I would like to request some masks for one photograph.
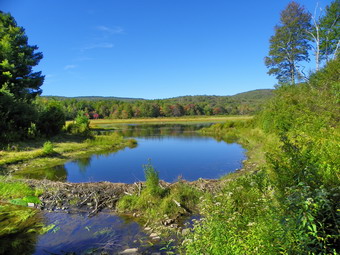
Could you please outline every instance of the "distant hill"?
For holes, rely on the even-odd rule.
[[[173,102],[189,104],[187,103],[196,103],[204,101],[212,102],[218,104],[216,103],[235,102],[260,102],[265,101],[271,97],[273,96],[273,89],[259,89],[250,91],[247,92],[239,93],[235,95],[229,96],[204,95],[188,96],[183,96],[165,99],[164,100]]]
[[[144,100],[146,99],[138,98],[133,98],[117,97],[113,97],[95,96],[80,96],[74,97],[56,96],[42,96],[43,98],[61,100],[67,100],[71,99],[87,101],[119,101],[130,102]]]
[[[160,99],[148,100],[140,98],[107,97],[95,96],[66,97],[56,96],[44,96],[43,98],[50,100],[58,100],[65,114],[67,119],[74,119],[79,112],[85,112],[90,118],[119,118],[123,119],[135,117],[175,117],[193,115],[248,115],[253,114],[259,111],[266,100],[273,96],[273,90],[269,89],[260,89],[237,94],[232,96],[199,95],[195,96],[183,96],[165,99]]]
[[[164,99],[156,99],[161,100],[182,103],[196,103],[206,101],[212,102],[213,101],[217,103],[221,101],[225,102],[230,100],[233,101],[263,101],[273,96],[273,89],[258,89],[233,95],[229,96],[204,95],[186,96],[182,96]],[[42,97],[50,99],[63,100],[67,100],[72,99],[88,101],[120,101],[129,102],[145,100],[148,101],[156,101],[154,100],[149,100],[141,98],[116,97],[94,96],[79,96],[75,97],[55,96],[42,96]]]
[[[254,90],[237,94],[232,96],[233,98],[241,100],[243,99],[250,100],[265,100],[273,96],[273,93],[274,89],[256,89],[258,90]]]

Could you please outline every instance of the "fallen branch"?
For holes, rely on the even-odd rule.
[[[182,208],[188,213],[192,213],[192,211],[185,206],[180,204],[179,202],[174,199],[173,200],[173,201],[177,206]]]

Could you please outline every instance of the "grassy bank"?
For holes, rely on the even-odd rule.
[[[97,153],[112,152],[128,146],[132,147],[136,145],[136,141],[132,139],[126,139],[116,134],[110,134],[106,135],[98,135],[88,139],[82,137],[69,135],[63,135],[52,138],[50,145],[52,148],[47,149],[44,140],[17,144],[8,150],[0,151],[0,167],[5,171],[13,172],[13,176],[24,177],[46,178],[47,176],[43,174],[41,169],[47,169],[62,164],[67,161],[79,158],[85,158],[93,154]]]
[[[240,119],[238,120],[229,120],[223,123],[219,123],[209,127],[201,129],[200,132],[201,134],[213,137],[218,140],[231,141],[236,141],[243,146],[246,150],[247,159],[244,166],[245,169],[257,170],[265,166],[266,162],[266,152],[271,151],[275,151],[281,144],[277,135],[264,133],[262,129],[255,127],[252,119]],[[235,173],[234,174],[228,175],[222,178],[229,178],[234,175],[240,175]]]
[[[339,75],[340,59],[338,58],[311,76],[309,82],[295,85],[283,84],[275,92],[275,96],[255,118],[255,122],[240,121],[217,124],[201,132],[208,134],[213,134],[220,139],[235,138],[248,149],[249,162],[257,166],[256,171],[248,171],[236,178],[227,178],[222,190],[199,205],[204,218],[195,224],[193,231],[184,237],[182,248],[186,254],[339,254],[340,226],[340,216],[339,199],[340,195],[339,124]]]
[[[251,119],[253,116],[187,116],[183,117],[168,117],[148,118],[144,118],[122,119],[103,119],[91,120],[90,124],[92,128],[93,127],[99,127],[105,124],[127,124],[131,123],[138,124],[163,124],[167,123],[180,124],[184,124],[189,122],[192,123],[213,122],[217,123],[218,122],[224,122],[228,120],[240,120]]]
[[[38,235],[47,231],[54,226],[45,226],[42,218],[38,210],[26,207],[28,203],[40,203],[38,197],[42,191],[33,189],[26,184],[16,181],[9,177],[0,177],[0,254],[5,254],[13,252],[14,250],[19,254],[31,254],[34,250],[34,246],[38,237]],[[12,236],[16,236],[15,240]]]
[[[195,224],[193,231],[183,237],[183,243],[181,247],[184,254],[339,254],[336,243],[339,239],[339,210],[338,206],[339,188],[315,184],[321,179],[314,179],[308,172],[317,169],[309,160],[297,147],[290,147],[274,133],[266,133],[248,121],[220,123],[201,130],[203,134],[212,135],[221,140],[236,139],[246,148],[248,157],[244,171],[233,173],[223,177],[225,181],[221,191],[212,196],[208,196],[197,206],[204,217]],[[295,168],[296,174],[299,170],[311,184],[308,185],[291,172]],[[290,179],[294,180],[298,184],[289,186]],[[280,185],[286,185],[281,189]]]

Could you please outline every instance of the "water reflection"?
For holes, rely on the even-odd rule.
[[[132,137],[136,139],[138,143],[137,147],[133,149],[126,148],[117,152],[98,155],[94,155],[90,158],[83,159],[65,164],[68,174],[68,181],[73,182],[104,181],[132,183],[132,182],[144,180],[144,174],[142,166],[152,159],[152,163],[156,169],[160,172],[160,178],[167,181],[172,182],[177,180],[178,176],[182,176],[187,180],[195,180],[199,178],[218,178],[223,175],[236,169],[241,167],[241,163],[244,158],[244,151],[242,147],[235,143],[235,137],[230,137],[227,140],[200,135],[197,130],[208,124],[183,125],[177,124],[167,124],[165,125],[120,125],[115,127],[111,132],[116,132],[126,137]]]
[[[90,155],[62,165],[47,169],[41,168],[18,171],[13,174],[24,178],[47,179],[57,181],[84,182],[93,181],[106,181],[131,183],[144,180],[144,172],[142,166],[152,159],[152,163],[156,169],[160,172],[160,178],[166,181],[172,182],[177,180],[178,176],[182,176],[187,180],[195,180],[199,178],[218,178],[236,169],[241,167],[241,162],[245,159],[244,150],[240,145],[235,143],[236,137],[222,137],[216,137],[202,136],[197,130],[210,124],[192,124],[188,125],[174,124],[168,124],[164,125],[121,125],[115,126],[113,130],[105,132],[116,132],[126,137],[134,137],[139,145],[114,152],[110,151]]]
[[[68,173],[66,168],[65,165],[58,165],[58,166],[47,168],[36,168],[26,169],[12,173],[12,175],[18,177],[22,178],[35,179],[40,179],[38,180],[46,179],[56,181],[66,181]]]
[[[157,124],[143,124],[137,125],[133,124],[125,125],[114,125],[110,126],[111,130],[105,132],[115,132],[125,137],[143,138],[157,136],[155,137],[170,136],[196,136],[195,131],[208,126],[212,123],[205,123],[203,124],[161,124],[163,125]]]
[[[39,234],[43,225],[43,219],[41,214],[33,211],[33,209],[15,205],[2,203],[0,202],[0,243],[0,254],[31,254],[35,251],[35,246],[37,242]]]
[[[92,157],[83,157],[85,158],[81,158],[75,161],[76,162],[81,173],[85,173],[87,168],[87,167],[91,166],[91,163]]]
[[[19,254],[26,255],[33,254],[35,250],[35,246],[37,242],[39,234],[40,233],[34,232],[22,232],[24,233],[17,234],[14,236],[2,237],[0,240],[0,254]]]
[[[35,255],[46,254],[67,254],[72,252],[72,254],[105,254],[116,254],[126,248],[139,247],[143,241],[147,239],[146,234],[141,231],[139,225],[135,222],[129,222],[115,215],[102,213],[98,214],[93,217],[89,218],[84,214],[47,213],[45,215],[48,224],[54,224],[55,228],[46,234],[39,237],[36,247]]]

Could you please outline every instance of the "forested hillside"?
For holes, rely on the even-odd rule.
[[[80,110],[91,118],[116,118],[123,119],[135,117],[175,117],[189,115],[246,115],[253,114],[261,109],[261,105],[268,99],[272,97],[273,94],[271,89],[261,89],[238,94],[233,96],[187,96],[156,100],[150,100],[126,98],[106,97],[76,97],[72,98],[62,97],[41,97],[39,101],[44,104],[44,102],[55,102],[60,105],[66,115],[67,119],[74,119]]]

